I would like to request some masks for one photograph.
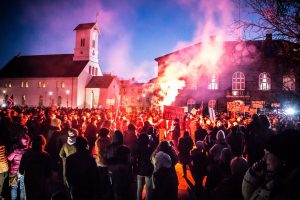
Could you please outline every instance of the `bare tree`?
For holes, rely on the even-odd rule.
[[[257,35],[255,39],[260,39],[264,37],[266,33],[272,33],[274,38],[279,39],[283,39],[288,40],[292,42],[300,42],[300,0],[235,0],[240,10],[239,15],[240,17],[241,9],[243,14],[248,14],[247,19],[251,20],[244,20],[239,17],[235,23],[236,27],[243,31],[243,37],[247,40],[250,36],[253,40],[253,34]]]

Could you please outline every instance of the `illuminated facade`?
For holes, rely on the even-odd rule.
[[[7,98],[13,94],[15,105],[40,106],[49,106],[54,104],[58,106],[67,107],[77,107],[81,108],[86,107],[98,107],[94,103],[99,101],[101,93],[101,88],[93,90],[86,88],[94,77],[102,77],[102,73],[98,61],[98,44],[99,28],[97,23],[84,23],[77,26],[74,30],[76,34],[74,54],[44,55],[35,55],[25,56],[17,55],[2,68],[0,72],[0,89],[2,96],[0,93],[0,103],[5,103]],[[89,100],[91,96],[98,99]]]
[[[216,100],[215,108],[219,111],[243,111],[247,112],[252,109],[270,107],[273,105],[279,105],[283,106],[286,102],[300,102],[297,98],[300,93],[300,87],[299,83],[300,77],[300,45],[282,40],[273,40],[272,35],[268,34],[265,40],[255,41],[229,41],[223,42],[223,53],[217,61],[214,69],[210,71],[210,67],[203,67],[204,63],[196,59],[201,56],[197,55],[204,44],[200,43],[188,47],[154,59],[158,62],[158,76],[164,76],[166,69],[174,63],[182,63],[182,66],[195,66],[195,60],[202,64],[196,65],[197,70],[191,78],[191,76],[181,77],[185,82],[185,86],[179,93],[174,104],[178,106],[186,106],[190,107],[192,101],[194,105],[198,109],[203,101],[206,108],[211,100]]]

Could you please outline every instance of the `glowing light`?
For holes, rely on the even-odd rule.
[[[53,93],[51,90],[49,93],[50,97]]]
[[[295,109],[290,107],[289,109],[288,107],[285,111],[286,114],[289,115],[293,115],[297,112],[296,111]]]
[[[0,106],[3,108],[5,108],[7,106],[6,103],[4,103]]]

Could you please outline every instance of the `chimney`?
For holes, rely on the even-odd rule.
[[[272,41],[272,33],[267,33],[266,35],[266,39],[264,40],[268,41]]]

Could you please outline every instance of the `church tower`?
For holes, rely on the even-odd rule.
[[[96,22],[92,23],[79,24],[74,30],[75,32],[76,30],[76,36],[74,54],[73,60],[76,61],[91,61],[97,63],[98,63],[98,44],[99,28]]]

